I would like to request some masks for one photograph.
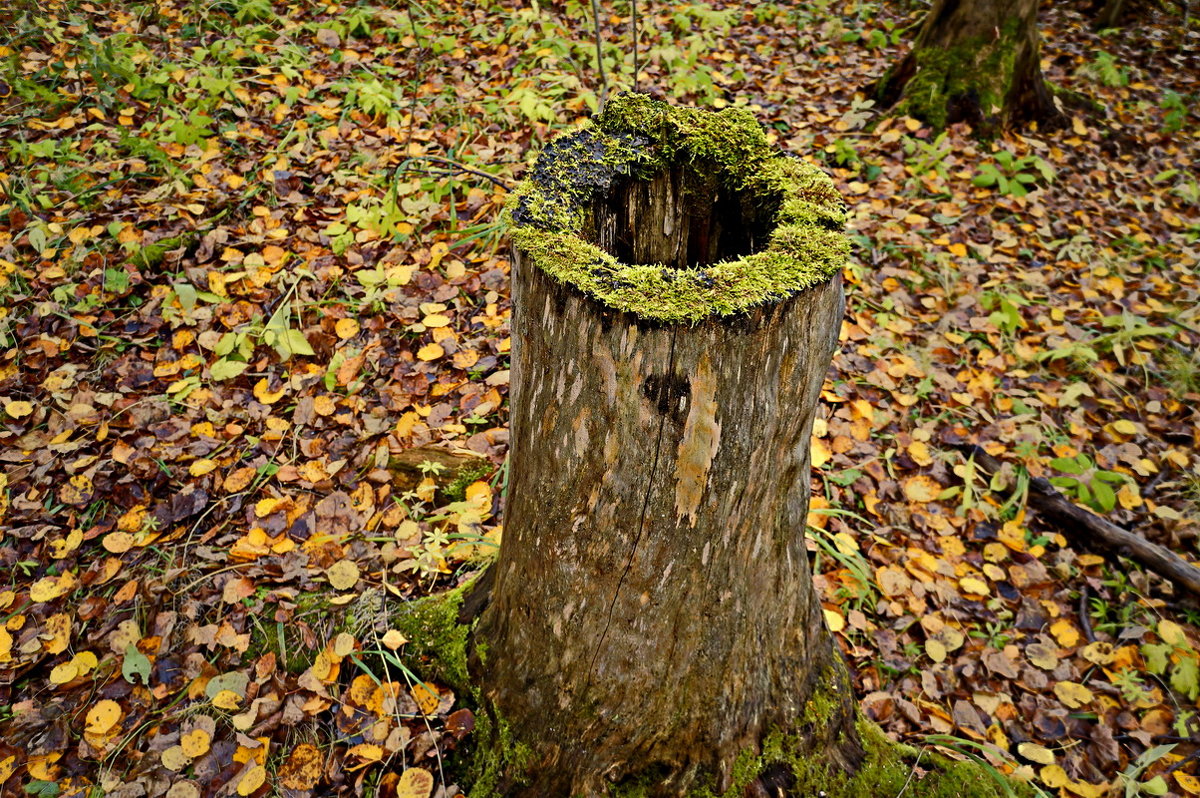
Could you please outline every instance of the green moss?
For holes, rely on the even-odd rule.
[[[307,623],[318,636],[327,638],[349,629],[350,621],[345,608],[330,604],[328,594],[321,592],[299,593],[294,600],[295,607],[292,612],[292,619],[289,623],[276,622],[255,617],[249,627],[250,641],[244,656],[246,661],[254,661],[268,652],[275,654],[278,664],[289,673],[300,674],[312,665],[320,649],[306,644],[299,622]]]
[[[405,647],[405,659],[415,663],[422,677],[445,684],[460,693],[470,690],[470,676],[468,670],[468,648],[471,626],[458,622],[463,599],[475,582],[477,576],[448,592],[401,604],[389,613],[391,622],[409,641]]]
[[[643,95],[626,93],[612,99],[589,127],[550,143],[526,180],[508,200],[513,242],[535,265],[559,282],[570,284],[608,306],[655,322],[695,322],[710,316],[729,316],[794,294],[830,278],[845,264],[850,244],[841,231],[847,219],[844,204],[828,176],[812,166],[787,157],[771,146],[751,112],[730,108],[719,112],[673,107]],[[764,250],[704,267],[673,269],[657,264],[624,264],[591,242],[592,204],[620,180],[647,179],[666,169],[685,167],[695,184],[713,181],[726,192],[745,196],[765,215],[772,231]]]
[[[154,268],[161,264],[165,257],[166,253],[182,247],[189,246],[196,240],[198,234],[192,233],[163,239],[138,249],[129,259],[134,265],[143,268]]]
[[[529,773],[535,764],[535,756],[531,748],[515,738],[508,723],[500,716],[493,706],[477,714],[475,736],[482,745],[477,751],[469,769],[472,779],[469,798],[491,798],[500,794],[502,785],[510,782],[521,783],[523,774]]]
[[[482,479],[493,472],[495,468],[489,460],[482,458],[462,466],[451,481],[444,487],[444,494],[450,501],[462,501],[465,497],[466,488],[476,481]]]
[[[904,795],[910,798],[1004,798],[1011,795],[1026,798],[1034,793],[1026,784],[1009,780],[987,767],[971,761],[954,761],[940,755],[893,742],[873,723],[859,717],[856,723],[858,735],[865,751],[865,757],[854,775],[848,777],[835,766],[815,756],[805,755],[805,741],[801,736],[775,733],[764,740],[761,753],[744,752],[734,764],[732,784],[729,789],[719,794],[706,787],[698,787],[688,793],[689,798],[740,798],[748,785],[769,767],[784,765],[795,780],[788,794],[799,796],[824,795],[830,798],[858,798],[875,795]],[[914,768],[919,766],[924,774],[919,776]]]
[[[1019,23],[1015,18],[1008,20],[997,39],[987,37],[970,39],[952,48],[918,46],[913,53],[917,70],[903,90],[903,96],[895,111],[927,122],[936,129],[944,128],[951,119],[952,108],[958,117],[976,115],[975,123],[986,132],[997,127],[1004,120],[1006,98],[1013,76],[1017,50],[1017,38],[1020,34]]]

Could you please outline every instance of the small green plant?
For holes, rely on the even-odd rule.
[[[916,179],[932,172],[944,179],[948,179],[948,170],[945,161],[946,157],[952,153],[952,147],[946,143],[947,133],[944,131],[931,141],[908,136],[903,139],[903,144],[906,157],[906,165],[909,171]]]
[[[443,463],[428,460],[424,460],[417,466],[423,476],[427,477],[431,475],[435,476],[446,470],[447,466]]]
[[[837,598],[846,600],[852,608],[872,607],[879,597],[871,567],[859,549],[856,541],[848,533],[842,532],[834,534],[817,527],[809,526],[807,530],[822,552],[838,563],[845,572],[845,576],[837,590]],[[861,517],[848,511],[834,508],[824,508],[812,511],[819,514],[844,515],[856,518]]]
[[[1164,776],[1158,775],[1144,782],[1140,780],[1146,770],[1173,750],[1177,744],[1166,744],[1153,747],[1142,753],[1134,762],[1130,763],[1122,773],[1118,774],[1118,782],[1123,785],[1125,798],[1138,798],[1143,795],[1152,796],[1159,796],[1167,794],[1169,787]]]
[[[999,193],[1016,197],[1025,196],[1039,184],[1048,184],[1054,181],[1055,171],[1048,162],[1036,155],[1019,157],[1006,150],[999,150],[993,154],[994,163],[982,163],[972,182],[975,186],[989,188],[994,187]]]
[[[1050,483],[1065,491],[1071,497],[1099,512],[1109,512],[1116,506],[1117,500],[1113,486],[1125,483],[1129,479],[1125,474],[1099,469],[1093,460],[1082,453],[1072,458],[1055,458],[1048,463],[1054,469],[1068,475],[1049,478]]]
[[[1010,336],[1018,330],[1028,326],[1019,308],[1031,305],[1030,301],[1021,295],[1009,292],[1002,293],[988,292],[982,295],[980,299],[983,309],[991,311],[988,320],[1004,334]]]
[[[1195,97],[1191,95],[1183,95],[1168,89],[1164,93],[1159,105],[1163,113],[1162,129],[1164,133],[1173,134],[1183,129],[1191,109],[1195,102]]]
[[[1141,649],[1149,673],[1157,675],[1165,675],[1169,672],[1169,681],[1172,688],[1194,701],[1200,694],[1200,655],[1191,644],[1183,630],[1179,625],[1167,620],[1160,620],[1157,626],[1157,634],[1162,642],[1155,644],[1142,644]]]
[[[1115,56],[1105,51],[1098,51],[1093,61],[1080,67],[1077,73],[1082,76],[1111,87],[1121,87],[1129,84],[1129,74],[1119,65]]]
[[[377,78],[361,78],[343,84],[345,96],[344,106],[356,108],[375,120],[385,121],[390,125],[398,124],[400,109],[404,107],[402,88],[394,83],[385,83]]]

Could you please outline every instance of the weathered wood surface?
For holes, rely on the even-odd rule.
[[[503,543],[491,600],[475,636],[487,645],[481,672],[486,699],[514,738],[533,749],[532,782],[508,786],[508,795],[547,796],[605,795],[606,785],[649,776],[653,795],[679,795],[698,773],[727,785],[733,760],[776,730],[805,732],[826,761],[852,763],[858,754],[852,699],[813,589],[803,532],[809,498],[809,450],[814,411],[839,330],[843,303],[840,276],[798,295],[727,320],[712,319],[693,325],[654,326],[607,309],[523,261],[518,252],[514,266],[511,477]],[[819,724],[804,726],[816,692],[834,707]]]

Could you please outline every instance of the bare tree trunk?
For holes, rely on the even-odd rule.
[[[1116,27],[1118,26],[1126,10],[1126,0],[1106,0],[1093,21],[1093,28],[1097,30]]]
[[[685,141],[672,162],[640,179],[601,177],[585,201],[585,236],[652,268],[614,266],[587,247],[570,250],[619,294],[626,268],[650,270],[667,287],[640,312],[623,311],[551,276],[546,252],[560,244],[519,209],[513,214],[549,243],[518,237],[513,275],[512,452],[504,538],[491,599],[475,633],[483,720],[493,739],[481,791],[542,798],[605,795],[637,785],[638,795],[676,796],[701,787],[767,795],[765,784],[795,784],[788,758],[810,757],[819,772],[853,772],[862,757],[850,684],[814,593],[803,531],[809,498],[809,439],[821,386],[837,339],[843,305],[839,264],[846,256],[841,234],[817,218],[838,219],[841,205],[826,176],[771,154],[756,123],[749,170],[710,160],[695,128],[725,140],[749,115],[672,115],[654,103],[654,117],[639,122],[648,137],[676,123]],[[684,312],[664,294],[736,291],[737,279],[764,280],[800,227],[827,244],[832,265],[804,285],[774,286],[739,312],[671,322],[652,316]],[[617,97],[597,127],[620,137],[622,105],[642,100]],[[756,176],[778,166],[799,180],[757,189]],[[569,174],[589,174],[614,158],[611,148],[591,163],[565,165]],[[671,139],[639,142],[647,153],[663,153]],[[739,253],[746,271],[730,277],[729,261]],[[555,153],[596,151],[585,135],[582,148],[561,147]],[[801,220],[791,200],[810,203]],[[546,183],[557,173],[544,155]]]
[[[1039,61],[1040,39],[1036,23],[1038,0],[937,0],[922,25],[909,53],[878,82],[875,90],[882,107],[896,106],[897,112],[913,116],[939,128],[960,121],[968,121],[985,133],[1028,121],[1057,124],[1062,116],[1042,75]]]

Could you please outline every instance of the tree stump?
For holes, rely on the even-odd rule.
[[[475,630],[475,669],[492,741],[479,794],[554,796],[719,794],[771,781],[792,785],[797,755],[853,771],[862,756],[852,692],[813,589],[804,533],[809,496],[809,446],[814,415],[843,314],[840,269],[848,254],[843,203],[827,175],[772,148],[752,115],[742,109],[713,112],[673,108],[637,94],[617,96],[591,126],[549,144],[510,206],[514,239],[510,480],[503,541],[490,602]]]

